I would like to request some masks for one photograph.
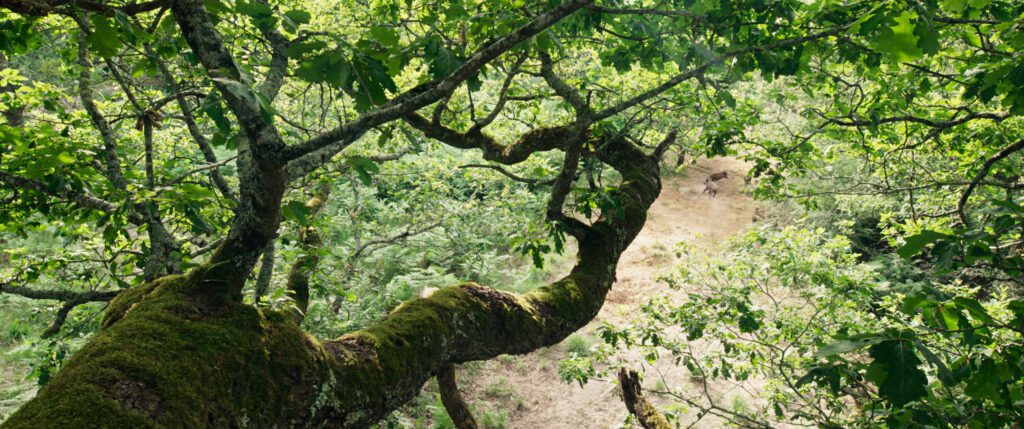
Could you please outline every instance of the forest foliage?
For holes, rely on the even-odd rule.
[[[1011,427],[1024,417],[1024,298],[1021,293],[1024,167],[1024,4],[1014,1],[962,0],[887,2],[716,0],[640,1],[318,1],[206,0],[192,23],[178,2],[0,1],[0,304],[7,361],[29,364],[30,380],[44,386],[77,350],[96,336],[107,301],[136,285],[206,266],[239,243],[260,245],[247,251],[237,286],[246,304],[298,314],[302,328],[319,338],[333,338],[372,326],[421,291],[468,281],[522,293],[548,283],[546,267],[564,265],[582,230],[626,213],[623,172],[608,159],[617,143],[659,158],[668,151],[693,157],[736,156],[751,162],[750,192],[778,204],[769,221],[737,238],[721,260],[705,260],[682,244],[680,265],[664,277],[666,287],[699,286],[686,302],[651,301],[631,326],[603,326],[603,353],[574,356],[562,366],[566,379],[583,382],[615,366],[615,349],[640,348],[652,360],[665,355],[704,380],[769,380],[756,409],[728,409],[701,392],[664,392],[680,402],[669,416],[712,414],[740,426],[768,426],[780,420],[831,427]],[[211,43],[189,25],[208,22],[224,43]],[[26,387],[4,389],[24,401]],[[691,342],[716,345],[694,354]],[[276,205],[261,203],[277,190]]]

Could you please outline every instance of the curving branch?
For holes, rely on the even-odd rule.
[[[552,150],[561,148],[572,136],[574,132],[570,127],[563,126],[557,127],[539,128],[526,133],[516,142],[505,146],[493,138],[481,132],[462,133],[443,125],[432,122],[417,114],[411,114],[402,118],[410,125],[428,137],[459,149],[482,149],[484,159],[502,164],[511,165],[525,161],[533,153]]]
[[[965,207],[972,193],[986,176],[994,165],[1001,160],[1015,153],[1024,149],[1024,139],[1021,139],[1007,147],[985,161],[979,171],[971,181],[961,195],[958,201],[956,211],[964,225],[969,225],[969,220],[965,212]]]
[[[444,407],[457,429],[477,429],[478,426],[467,404],[458,389],[454,365],[450,364],[440,366],[436,376],[439,388],[439,394]]]
[[[209,269],[200,273],[208,287],[202,290],[212,298],[223,303],[240,301],[245,280],[256,264],[265,246],[276,237],[280,222],[281,203],[287,184],[284,168],[285,162],[281,155],[285,147],[282,137],[269,118],[249,82],[245,82],[242,74],[201,0],[174,0],[170,7],[182,34],[238,121],[240,128],[238,170],[239,184],[238,201],[231,227],[223,243],[209,259]]]
[[[284,82],[287,72],[289,60],[287,49],[291,45],[291,41],[279,32],[276,28],[272,27],[260,26],[259,29],[261,33],[270,45],[271,51],[271,57],[264,80],[258,86],[257,91],[261,94],[268,100],[272,102],[277,96]],[[257,2],[269,6],[271,5],[265,0],[254,0]]]
[[[474,124],[474,129],[481,129],[492,123],[500,114],[509,99],[508,94],[509,89],[514,79],[518,74],[522,65],[528,57],[523,54],[512,66],[506,76],[499,91],[499,96],[492,110],[483,118]],[[441,110],[436,108],[432,121],[436,123],[439,122]],[[440,109],[445,103],[438,103]]]
[[[547,53],[541,53],[541,75],[552,90],[572,106],[574,110],[579,122],[586,123],[594,113],[591,107],[578,91],[555,74],[553,67],[553,61]]]
[[[459,168],[481,168],[494,170],[514,181],[534,185],[549,185],[554,183],[554,179],[543,180],[524,177],[517,175],[498,165],[484,164],[465,164],[458,167]]]
[[[12,285],[9,281],[0,282],[0,293],[6,293],[21,296],[29,299],[62,301],[62,306],[58,311],[53,322],[40,336],[44,339],[49,338],[58,333],[72,310],[79,305],[91,302],[107,302],[119,295],[120,291],[94,291],[80,292],[67,290],[37,289]]]
[[[581,222],[564,214],[563,209],[565,201],[571,191],[571,187],[576,178],[576,172],[578,168],[581,156],[584,131],[566,143],[563,163],[559,173],[556,177],[552,186],[545,214],[547,221],[558,223],[577,239],[586,233],[586,226]]]
[[[427,298],[406,302],[377,325],[324,344],[333,355],[347,357],[340,371],[363,374],[346,389],[373,389],[365,397],[383,400],[358,400],[351,410],[362,410],[373,418],[412,397],[424,380],[445,364],[487,359],[502,354],[526,353],[538,347],[556,343],[588,322],[597,314],[615,277],[615,268],[620,255],[639,232],[645,222],[647,210],[661,190],[657,163],[623,139],[617,139],[596,155],[623,175],[623,183],[619,189],[625,213],[620,217],[603,216],[580,235],[578,262],[570,274],[561,280],[523,295],[517,295],[470,284],[443,289]],[[387,387],[379,386],[381,377]]]
[[[818,111],[813,112],[819,116],[829,124],[851,127],[864,127],[877,126],[892,123],[915,123],[938,129],[945,129],[964,124],[971,121],[979,119],[988,119],[997,122],[1001,122],[1011,117],[1010,113],[982,112],[970,112],[966,115],[960,118],[945,120],[937,120],[910,115],[906,115],[881,118],[874,120],[866,120],[852,119],[846,120],[827,116]]]

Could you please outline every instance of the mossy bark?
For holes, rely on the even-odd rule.
[[[647,398],[643,394],[638,374],[625,368],[620,368],[618,375],[619,385],[622,391],[623,399],[630,413],[635,416],[637,420],[644,429],[671,429],[672,427],[667,420]]]
[[[647,210],[660,191],[657,162],[623,140],[609,144],[597,156],[623,174],[623,183],[619,189],[623,213],[603,218],[578,235],[579,247],[578,262],[568,277],[520,296],[469,283],[442,289],[428,297],[406,302],[370,328],[322,343],[301,331],[290,316],[233,302],[226,303],[216,288],[208,287],[217,268],[203,267],[183,276],[166,277],[130,290],[112,302],[101,331],[38,394],[3,425],[10,428],[133,427],[366,427],[415,396],[427,379],[447,364],[488,359],[504,354],[523,354],[558,342],[590,321],[599,311],[614,280],[617,260],[645,223]]]

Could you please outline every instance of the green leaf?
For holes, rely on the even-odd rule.
[[[827,386],[833,393],[838,393],[841,386],[840,367],[836,365],[828,365],[826,366],[814,366],[809,369],[807,374],[801,377],[796,383],[798,387],[809,383],[813,381],[818,385],[823,387]]]
[[[311,41],[306,41],[298,43],[291,43],[285,51],[290,58],[297,59],[301,58],[308,53],[322,49],[327,48],[327,43],[319,40],[315,40]]]
[[[926,21],[921,24],[916,26],[913,33],[918,36],[917,47],[925,54],[930,55],[934,55],[938,53],[940,49],[939,37],[939,33],[932,25],[930,21]]]
[[[213,120],[218,129],[222,133],[230,132],[231,128],[231,122],[226,115],[225,109],[220,95],[218,91],[214,90],[204,99],[202,106],[202,110],[209,118]]]
[[[968,311],[971,316],[983,323],[992,323],[994,320],[977,300],[961,297],[955,297],[953,300],[956,305],[961,308]]]
[[[929,349],[919,340],[915,339],[914,344],[917,350],[921,352],[927,362],[936,368],[936,372],[938,377],[943,384],[950,386],[956,383],[956,382],[952,374],[944,362]]]
[[[914,352],[914,348],[911,342],[905,340],[891,339],[875,344],[869,349],[869,353],[873,360],[868,371],[870,378],[878,384],[879,394],[897,408],[927,395],[927,378],[924,372],[917,367],[922,363]]]
[[[949,11],[953,13],[962,13],[967,7],[967,0],[944,0],[942,4],[944,9]]]
[[[241,13],[250,17],[255,25],[260,29],[265,31],[273,29],[277,25],[277,20],[274,16],[272,7],[268,4],[254,1],[240,1],[236,2],[236,10]]]
[[[369,186],[372,182],[372,174],[379,172],[379,168],[375,162],[365,157],[354,155],[346,158],[345,161],[357,174],[363,184]]]
[[[462,62],[453,52],[443,45],[443,41],[438,36],[432,36],[427,39],[425,47],[425,54],[431,76],[436,79],[441,79],[448,76],[458,69]]]
[[[86,39],[91,49],[104,58],[110,58],[117,54],[122,45],[118,32],[110,19],[100,15],[94,15],[92,18],[92,24],[93,28],[91,33],[87,35]]]
[[[358,110],[366,110],[372,105],[382,104],[386,99],[386,95],[385,90],[396,92],[397,88],[389,73],[387,68],[381,61],[366,55],[359,54],[352,58],[352,66],[358,78],[359,88],[357,92],[356,102]]]
[[[722,90],[717,93],[718,98],[722,100],[727,106],[731,108],[735,108],[737,103],[735,98],[727,91]]]
[[[295,24],[298,25],[308,24],[311,19],[311,15],[309,12],[302,10],[291,10],[283,14]]]
[[[959,322],[961,315],[960,311],[950,304],[939,305],[937,308],[942,318],[945,329],[955,331],[960,329]]]
[[[221,84],[224,89],[229,93],[249,105],[250,107],[258,109],[260,104],[255,92],[248,86],[236,80],[225,77],[214,77],[210,79]]]
[[[919,37],[915,33],[914,15],[913,17],[909,11],[904,11],[900,16],[893,19],[893,25],[882,27],[876,36],[872,41],[872,45],[876,51],[889,55],[894,58],[897,62],[906,62],[918,59],[923,55],[922,51],[917,46]]]
[[[264,17],[272,15],[273,11],[269,4],[252,1],[240,1],[236,3],[236,9],[238,12],[251,17],[256,18]]]
[[[897,250],[897,252],[903,259],[908,259],[918,253],[927,245],[933,243],[938,240],[948,237],[947,235],[934,231],[928,230],[924,230],[919,233],[905,238],[906,243]]]
[[[395,30],[385,27],[374,26],[370,29],[369,33],[371,37],[382,45],[390,47],[398,45],[400,39],[398,34]]]
[[[290,201],[282,206],[281,212],[284,219],[295,222],[301,225],[307,225],[308,217],[311,212],[310,208],[303,203],[298,201]]]
[[[337,50],[332,50],[321,53],[310,59],[300,62],[298,68],[295,73],[295,76],[308,82],[315,83],[324,82],[336,88],[350,88],[352,80],[351,77],[351,68],[348,61],[343,57],[341,52]]]
[[[57,156],[57,160],[62,164],[73,164],[76,160],[74,156],[67,152],[60,152]]]
[[[851,352],[862,348],[871,345],[884,341],[887,337],[870,334],[841,341],[837,341],[822,347],[818,351],[814,356],[821,357],[826,357]]]
[[[976,399],[981,400],[987,399],[992,401],[996,404],[1003,404],[1005,401],[1001,392],[1001,384],[995,363],[991,358],[985,358],[974,374],[967,380],[964,392],[969,396]]]
[[[931,306],[936,304],[936,301],[932,300],[928,295],[920,294],[915,295],[910,295],[905,298],[901,306],[901,311],[908,314],[915,314],[918,309],[925,306]]]
[[[199,202],[204,202],[215,197],[214,191],[205,187],[191,183],[183,183],[180,187],[183,196],[188,199]]]

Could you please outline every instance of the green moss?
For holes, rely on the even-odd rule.
[[[152,290],[165,283],[170,282],[177,281],[180,276],[168,276],[151,282],[134,287],[122,292],[113,300],[109,304],[106,311],[103,316],[101,327],[108,327],[125,316],[133,307],[144,299]]]
[[[645,421],[656,429],[671,429],[671,427],[663,415],[651,404],[645,401],[642,404],[642,412],[645,418]]]
[[[161,279],[118,298],[112,305],[101,332],[69,361],[65,367],[38,395],[10,418],[4,426],[14,428],[46,428],[93,427],[100,421],[107,428],[128,428],[160,426],[179,427],[228,427],[243,424],[259,427],[306,421],[312,412],[307,406],[328,374],[326,357],[321,347],[286,317],[275,313],[263,313],[249,306],[234,305],[214,314],[204,314],[191,296],[188,278],[179,276]]]

